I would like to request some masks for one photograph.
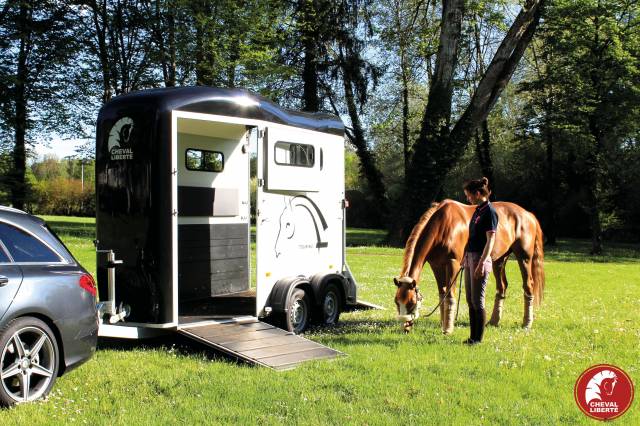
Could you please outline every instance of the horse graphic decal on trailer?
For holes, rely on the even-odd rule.
[[[318,249],[328,247],[326,232],[329,227],[322,213],[316,203],[306,196],[298,195],[284,200],[284,208],[280,214],[279,225],[279,229],[274,247],[276,259],[289,248],[292,247],[299,249]],[[311,223],[313,227],[306,226]]]

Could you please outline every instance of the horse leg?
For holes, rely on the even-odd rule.
[[[506,296],[506,292],[508,285],[505,270],[506,265],[509,255],[507,254],[493,263],[493,271],[496,282],[496,291],[493,310],[489,324],[493,326],[498,326],[502,316],[504,300]]]
[[[527,329],[531,327],[534,319],[533,308],[534,301],[533,284],[533,279],[531,269],[531,257],[523,257],[518,259],[519,264],[523,281],[524,299],[524,313],[522,327]]]
[[[443,334],[445,331],[445,303],[446,285],[446,268],[441,265],[431,265],[435,277],[439,295],[440,319],[440,324]]]
[[[445,288],[450,285],[450,290],[444,301],[444,321],[442,330],[445,335],[449,335],[454,331],[457,308],[456,295],[456,284],[455,279],[457,274],[460,269],[460,263],[455,259],[450,259],[449,263],[446,266],[446,274],[445,272],[446,279],[444,284]]]

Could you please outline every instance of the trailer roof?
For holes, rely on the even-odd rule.
[[[169,112],[173,110],[247,118],[261,120],[338,135],[344,136],[344,123],[335,115],[323,113],[309,113],[296,111],[283,108],[263,97],[244,89],[230,89],[195,86],[151,89],[133,92],[116,97],[103,106],[103,111],[113,108],[117,109],[130,104],[155,104],[158,112]]]

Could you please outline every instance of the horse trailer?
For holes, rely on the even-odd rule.
[[[344,126],[337,116],[289,111],[245,90],[202,87],[185,87],[146,90],[116,97],[100,109],[97,126],[96,155],[96,243],[101,337],[142,338],[175,331],[236,357],[273,368],[289,368],[302,360],[331,357],[340,353],[297,336],[312,321],[327,324],[336,323],[341,311],[356,305],[356,285],[345,260]],[[255,261],[251,258],[251,229],[252,203],[256,238]],[[253,203],[250,188],[252,179],[256,188]]]

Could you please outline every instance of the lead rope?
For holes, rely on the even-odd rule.
[[[459,306],[460,299],[460,295],[462,288],[462,277],[461,273],[464,269],[463,265],[459,270],[454,278],[451,282],[451,284],[448,288],[447,293],[446,291],[445,295],[440,301],[433,309],[430,313],[424,316],[425,318],[429,317],[441,306],[443,302],[450,293],[457,278],[460,276],[460,291],[458,297],[458,308]],[[456,322],[457,320],[457,315],[458,317],[459,308],[456,312]],[[416,292],[418,292],[417,287],[416,288]]]

